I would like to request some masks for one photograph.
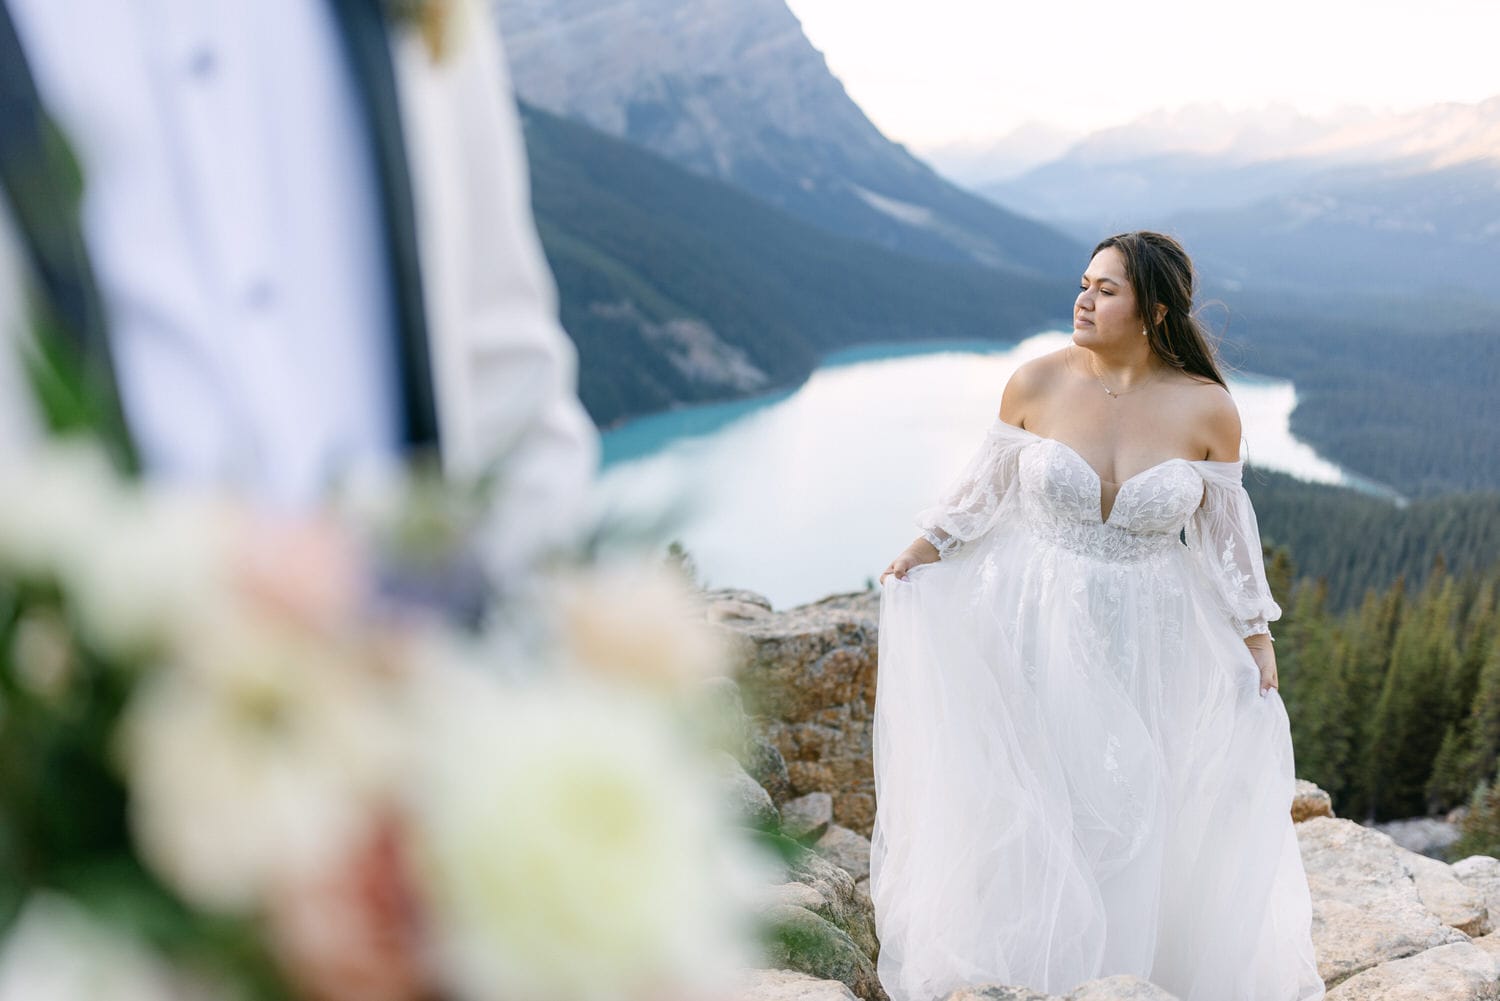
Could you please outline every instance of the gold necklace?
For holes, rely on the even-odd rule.
[[[1159,378],[1161,374],[1160,369],[1141,384],[1121,392],[1115,392],[1106,385],[1098,374],[1093,355],[1089,354],[1091,370],[1107,395],[1114,398],[1132,393],[1144,387]]]

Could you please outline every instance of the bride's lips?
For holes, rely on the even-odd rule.
[[[1075,317],[1075,326],[1093,326],[1092,321],[1081,317]]]

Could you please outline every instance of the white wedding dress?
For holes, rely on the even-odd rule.
[[[929,1001],[967,984],[998,983],[1063,994],[1091,978],[1135,973],[1187,1001],[1308,1001],[1324,997],[1312,947],[1309,891],[1290,815],[1295,773],[1288,717],[1276,690],[1259,695],[1259,669],[1242,639],[1281,615],[1266,583],[1258,529],[1238,463],[1169,459],[1125,481],[1105,518],[1098,473],[1071,447],[997,420],[953,487],[917,520],[942,543],[943,558],[882,584],[873,758],[877,806],[872,839],[870,886],[880,947],[877,973],[893,1001]]]

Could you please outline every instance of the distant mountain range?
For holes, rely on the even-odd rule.
[[[1397,116],[1350,111],[1329,119],[1315,119],[1283,109],[1233,114],[1203,106],[1150,115],[1128,125],[1081,138],[1058,157],[1006,181],[980,186],[987,196],[1016,211],[1026,211],[1086,239],[1107,232],[1149,227],[1175,232],[1198,254],[1207,274],[1232,288],[1252,284],[1270,287],[1459,289],[1497,299],[1485,262],[1500,260],[1500,99],[1473,104],[1444,104]],[[984,172],[972,159],[961,166],[973,177]],[[1007,170],[1005,158],[996,158],[994,172]]]
[[[644,147],[697,173],[737,187],[799,219],[829,231],[907,255],[1043,277],[1070,273],[1079,267],[1080,244],[1052,228],[1002,208],[951,183],[880,132],[850,98],[782,0],[500,0],[501,25],[517,91],[528,103]]]

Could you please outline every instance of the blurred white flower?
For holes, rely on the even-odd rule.
[[[195,906],[240,913],[258,903],[279,879],[293,879],[337,863],[368,827],[371,811],[383,795],[400,758],[402,734],[377,673],[347,659],[351,653],[270,621],[231,619],[200,635],[181,661],[149,678],[136,693],[121,723],[120,745],[130,798],[131,825],[142,857]]]
[[[701,602],[689,590],[679,575],[658,562],[618,562],[565,573],[554,583],[557,630],[570,658],[593,673],[638,681],[679,685],[726,673],[726,651],[722,635],[707,622]]]
[[[103,997],[115,1001],[163,1001],[177,996],[170,972],[162,960],[141,944],[99,921],[70,899],[53,893],[39,893],[29,898],[0,950],[0,1001],[97,1001]]]
[[[418,877],[431,903],[437,962],[451,991],[466,1001],[656,998],[689,985],[717,985],[734,968],[753,964],[748,900],[752,886],[769,878],[762,858],[723,812],[709,769],[673,735],[672,723],[649,700],[625,688],[558,679],[510,688],[476,672],[446,672],[444,678],[424,680],[425,747],[415,787]]]
[[[86,556],[100,532],[110,532],[119,520],[127,492],[100,448],[82,441],[62,440],[36,451],[9,458],[0,468],[0,560],[0,567],[22,578],[51,578],[80,555]]]
[[[225,603],[235,600],[231,590],[232,545],[239,518],[228,506],[208,496],[144,489],[116,505],[113,521],[97,526],[87,547],[70,550],[58,569],[83,635],[105,655],[126,659],[160,651],[193,622],[218,615]]]

